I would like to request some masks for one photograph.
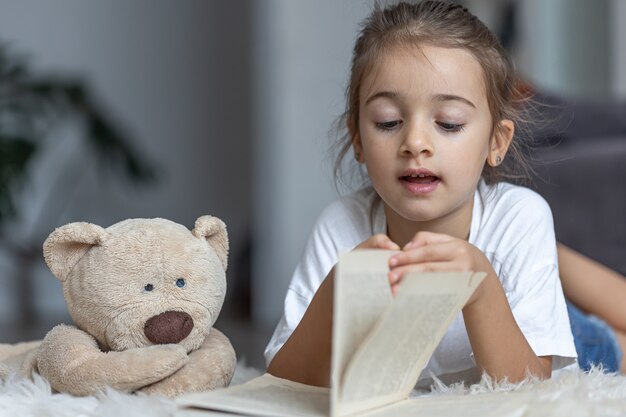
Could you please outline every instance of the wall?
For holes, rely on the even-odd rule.
[[[612,37],[610,44],[613,52],[612,69],[612,79],[614,87],[611,93],[622,100],[626,100],[626,46],[626,26],[624,22],[626,18],[626,3],[622,0],[611,0],[610,19],[608,23],[609,28],[611,29]]]
[[[517,30],[517,37],[513,52],[518,71],[536,85],[546,90],[573,98],[590,98],[600,99],[616,94],[616,80],[621,80],[626,72],[622,63],[622,68],[615,68],[614,55],[624,55],[619,39],[621,22],[626,14],[623,4],[620,0],[601,0],[597,1],[577,0],[526,0],[522,1],[510,0],[468,0],[463,3],[493,30],[500,30],[502,23],[499,19],[506,5],[512,5],[517,13],[514,23]],[[617,77],[616,71],[622,75]]]
[[[331,174],[332,158],[326,152],[333,135],[328,133],[336,119],[345,109],[344,96],[352,48],[360,22],[370,9],[370,3],[357,0],[344,1],[324,0],[312,2],[295,2],[288,0],[254,2],[255,26],[254,30],[255,100],[254,129],[255,133],[254,248],[253,316],[256,323],[265,328],[272,328],[280,318],[286,288],[304,247],[305,241],[319,213],[336,195]]]
[[[518,2],[521,15],[521,49],[517,61],[520,71],[541,87],[573,97],[591,97],[598,98],[607,97],[611,90],[611,35],[609,22],[610,4],[607,0],[592,2],[584,0],[555,0],[548,2],[537,0]]]

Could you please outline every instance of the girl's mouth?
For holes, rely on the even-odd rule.
[[[429,175],[421,173],[422,174],[416,174],[406,175],[401,177],[401,180],[413,183],[424,184],[426,184],[434,182],[439,180],[438,176],[433,175]]]
[[[423,195],[433,192],[441,181],[439,177],[429,172],[413,172],[411,173],[407,173],[399,178],[402,184],[407,190],[413,194]]]

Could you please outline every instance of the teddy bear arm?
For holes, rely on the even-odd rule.
[[[130,392],[160,380],[172,374],[187,363],[188,358],[184,349],[177,345],[152,346],[118,352],[113,351],[105,352],[101,351],[95,339],[87,333],[73,326],[60,325],[52,329],[45,338],[39,350],[37,364],[39,371],[50,383],[55,390],[76,395],[95,395],[108,386],[118,390]]]
[[[184,393],[210,390],[228,386],[233,376],[236,364],[236,354],[228,338],[217,329],[213,328],[199,349],[189,354],[189,363],[169,377],[155,384],[146,387],[140,391],[152,395],[156,394],[172,398]]]

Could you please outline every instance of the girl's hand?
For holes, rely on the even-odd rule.
[[[394,242],[385,234],[376,234],[366,240],[357,246],[355,249],[381,249],[396,250],[400,250],[400,247]]]
[[[405,273],[411,271],[429,272],[476,271],[484,272],[495,275],[492,266],[482,252],[469,242],[446,235],[428,232],[418,232],[413,239],[402,248],[402,252],[391,257],[389,261],[390,270],[389,279],[394,295],[397,290],[397,286],[401,281]],[[465,305],[473,303],[480,297],[482,283]]]
[[[480,250],[466,241],[446,235],[426,232],[419,232],[399,253],[392,256],[389,261],[390,270],[389,277],[393,294],[397,293],[397,286],[406,272],[413,271],[467,271],[486,272],[487,275],[463,307],[463,318],[477,366],[496,380],[507,378],[511,381],[520,381],[530,374],[543,378],[550,378],[552,366],[552,356],[538,357],[528,343],[516,322],[505,293],[497,276],[488,260]]]

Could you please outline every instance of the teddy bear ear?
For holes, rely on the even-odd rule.
[[[59,280],[63,282],[82,256],[92,247],[103,243],[108,235],[105,229],[97,225],[84,222],[75,222],[60,227],[53,231],[44,242],[43,249],[45,261],[52,272]]]
[[[229,245],[225,222],[216,217],[206,215],[200,217],[196,220],[192,234],[198,238],[205,239],[208,243],[216,252],[225,270],[227,267],[227,262]]]

